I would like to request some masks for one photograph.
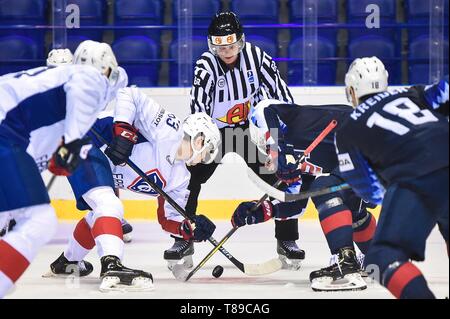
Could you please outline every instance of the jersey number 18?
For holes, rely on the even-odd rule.
[[[414,125],[419,125],[430,122],[437,122],[438,118],[432,114],[431,110],[422,110],[408,98],[400,98],[387,104],[383,107],[383,111],[401,118]],[[375,111],[367,120],[367,126],[371,128],[375,125],[387,130],[391,131],[399,135],[406,135],[411,129],[400,123],[386,118]]]

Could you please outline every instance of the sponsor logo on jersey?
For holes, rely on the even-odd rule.
[[[236,124],[246,121],[248,117],[250,109],[250,102],[248,102],[244,103],[238,104],[231,108],[224,117],[218,118],[218,121],[229,124],[229,125]]]
[[[343,154],[338,154],[339,167],[341,172],[343,172],[350,171],[355,169],[351,159],[349,153],[345,153]]]
[[[159,194],[146,182],[139,176],[139,177],[134,180],[127,188],[132,191],[145,194],[152,196],[158,196]],[[166,182],[162,176],[158,169],[154,169],[145,173],[151,181],[155,183],[158,186],[163,189],[166,186]]]
[[[160,108],[158,112],[153,121],[153,124],[157,127],[160,123],[165,113],[165,109],[161,108]]]
[[[247,76],[249,83],[249,84],[253,84],[254,82],[254,76],[252,71],[247,71]]]

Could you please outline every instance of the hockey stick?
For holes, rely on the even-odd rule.
[[[186,281],[190,279],[221,247],[234,233],[239,227],[233,227],[222,239],[216,247],[208,253],[205,257],[192,271],[188,273],[182,267],[177,267],[177,272],[180,272],[179,277],[184,279]],[[302,162],[333,129],[337,126],[337,120],[332,120],[327,126],[316,138],[308,147],[300,158],[296,160],[295,166]],[[258,275],[268,274],[280,270],[282,267],[282,262],[278,259],[272,259],[261,264],[253,265],[257,268],[252,271],[260,270],[259,271]],[[266,193],[255,205],[251,210],[253,211],[257,209],[262,203],[265,200],[270,196]],[[271,187],[277,188],[283,183],[280,179]],[[252,170],[252,173],[256,174]]]
[[[49,192],[56,179],[57,175],[52,175],[49,181],[46,186],[47,192]]]
[[[190,221],[196,223],[191,217],[187,215],[184,209],[180,206],[166,193],[159,186],[149,179],[147,175],[136,165],[132,161],[128,159],[125,163],[134,171],[148,184],[161,196],[182,216]],[[254,265],[248,264],[244,264],[238,260],[221,245],[217,248],[219,244],[212,236],[207,240],[218,250],[228,259],[240,270],[244,273],[248,275],[260,275],[265,268],[260,268],[260,264]],[[102,144],[108,145],[107,141],[97,132],[92,128],[90,130],[97,138]],[[182,274],[177,275],[174,271],[175,278],[181,279]]]
[[[310,190],[302,193],[297,194],[293,194],[287,193],[275,188],[264,181],[255,173],[249,168],[247,168],[247,173],[249,178],[260,190],[264,191],[267,195],[276,199],[282,202],[292,202],[297,201],[330,193],[336,192],[350,188],[350,186],[346,183],[341,184],[321,189],[314,190]]]

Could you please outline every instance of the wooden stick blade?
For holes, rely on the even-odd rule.
[[[244,264],[245,274],[251,276],[258,276],[265,275],[273,273],[282,269],[282,262],[277,257],[266,262],[257,264]]]

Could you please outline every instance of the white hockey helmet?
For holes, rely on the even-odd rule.
[[[249,117],[250,118],[249,125],[250,136],[251,140],[263,154],[267,154],[267,146],[271,136],[265,120],[264,113],[264,109],[270,105],[277,104],[281,104],[286,103],[281,101],[272,99],[266,99],[259,102],[256,106],[251,109]]]
[[[49,52],[48,57],[46,61],[46,65],[48,66],[52,66],[56,67],[56,66],[72,64],[73,62],[73,56],[72,52],[68,49],[54,49]]]
[[[374,56],[373,57],[357,58],[350,66],[345,78],[346,92],[348,101],[352,102],[349,90],[352,86],[358,99],[364,96],[387,91],[388,87],[388,72],[381,60]]]
[[[119,77],[118,64],[115,56],[111,48],[108,44],[89,40],[81,42],[74,54],[74,64],[91,65],[97,69],[105,75],[110,68],[111,72],[109,74],[108,78],[111,84],[114,85],[117,83]]]
[[[206,158],[201,162],[205,164],[209,164],[213,162],[216,157],[218,153],[221,142],[221,134],[216,124],[211,117],[205,113],[201,112],[199,113],[191,114],[184,120],[183,125],[183,130],[186,135],[190,136],[191,140],[191,146],[193,151],[193,155],[187,162],[188,164],[192,162],[195,157],[207,150]],[[204,143],[202,149],[198,150],[194,147],[194,142],[196,138],[200,135],[204,137]]]

